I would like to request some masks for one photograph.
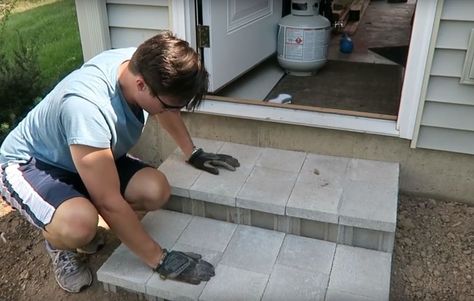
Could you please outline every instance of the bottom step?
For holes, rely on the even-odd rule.
[[[216,276],[209,281],[196,286],[169,280],[163,280],[124,246],[120,245],[97,272],[97,279],[104,283],[104,288],[113,290],[118,287],[146,296],[150,300],[335,300],[389,300],[391,254],[383,252],[348,246],[244,225],[240,225],[164,210],[147,213],[142,222],[146,230],[162,247],[183,251],[193,251],[199,253],[216,267]]]

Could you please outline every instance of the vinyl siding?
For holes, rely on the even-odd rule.
[[[441,14],[438,34],[436,38],[435,47],[428,82],[425,100],[420,121],[416,147],[474,154],[474,85],[468,85],[460,83],[469,44],[469,38],[474,25],[474,0],[445,0]]]
[[[107,0],[106,3],[111,45],[112,48],[117,48],[134,46],[138,46],[140,43],[158,33],[162,30],[166,30],[170,28],[169,12],[168,5],[168,0]]]

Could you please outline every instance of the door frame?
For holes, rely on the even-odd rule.
[[[310,126],[393,136],[411,140],[417,126],[417,118],[420,100],[424,97],[422,89],[429,73],[429,49],[433,47],[432,34],[440,0],[417,0],[407,62],[401,95],[399,112],[397,121],[390,121],[327,113],[301,111],[289,108],[273,108],[245,103],[235,103],[231,104],[214,99],[206,99],[201,108],[195,112],[229,116],[241,118],[257,119]],[[177,36],[188,41],[192,46],[196,47],[196,9],[194,1],[182,0],[169,0],[170,14],[172,20],[170,26]],[[313,114],[315,118],[308,118],[307,114]],[[254,110],[249,110],[247,106],[252,106]],[[276,109],[280,112],[274,117]]]

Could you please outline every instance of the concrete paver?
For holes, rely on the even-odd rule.
[[[142,223],[146,231],[150,234],[153,239],[159,243],[162,247],[167,248],[171,248],[175,243],[178,239],[181,234],[191,221],[193,217],[189,215],[171,211],[161,210],[157,210],[159,211],[150,212],[142,219]]]
[[[280,265],[275,265],[264,293],[262,300],[265,301],[284,301],[288,300],[309,301],[324,301],[328,280],[328,275],[317,273],[307,271]]]
[[[262,296],[269,277],[268,275],[219,264],[216,269],[216,275],[209,281],[199,299],[203,301],[241,300],[260,300]]]
[[[339,219],[338,209],[343,192],[342,186],[340,182],[331,182],[325,180],[321,180],[318,175],[311,172],[301,172],[291,193],[286,208],[286,215],[296,217],[324,222],[337,224]]]
[[[121,244],[99,269],[97,272],[97,279],[102,282],[133,291],[141,293],[145,293],[146,282],[148,281],[154,272],[151,268],[144,263],[125,246]]]
[[[269,148],[265,148],[262,154],[257,161],[256,164],[257,167],[262,167],[295,173],[299,172],[306,157],[306,153],[302,152],[284,150]]]
[[[336,243],[287,234],[285,238],[276,262],[278,265],[282,265],[302,270],[328,275],[330,274],[336,247]]]
[[[296,180],[297,176],[297,172],[292,172],[266,168],[264,167],[255,167],[244,185],[238,194],[236,202],[237,207],[256,210],[275,214],[284,215],[287,202]]]
[[[395,232],[396,224],[396,218],[398,198],[398,187],[393,184],[389,186],[383,185],[379,185],[373,182],[347,180],[345,184],[341,205],[339,211],[340,219],[339,223],[345,225],[376,230],[391,232]]]
[[[227,246],[237,226],[238,225],[225,222],[212,220],[207,218],[198,217],[194,217],[187,227],[183,232],[177,241],[180,243],[215,251],[223,253]]]
[[[145,294],[149,299],[160,298],[171,300],[324,300],[324,295],[329,300],[388,300],[389,293],[391,254],[387,253],[335,244],[335,243],[297,236],[284,233],[177,213],[164,210],[146,214],[142,221],[155,237],[165,242],[170,249],[200,254],[216,267],[216,276],[209,281],[196,286],[170,280],[163,280],[123,245],[119,246],[97,273],[98,279],[108,286],[119,287]],[[162,231],[170,231],[170,235],[164,236]],[[173,223],[173,219],[179,222]]]
[[[329,283],[328,290],[352,295],[365,297],[369,299],[378,300],[388,300],[389,296],[391,259],[391,254],[382,252],[342,245],[338,245],[337,247]]]
[[[227,248],[224,253],[221,264],[259,273],[264,274],[270,274],[277,257],[285,235],[284,233],[251,227],[249,226],[239,225],[236,230]]]

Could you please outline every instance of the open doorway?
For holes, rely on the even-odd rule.
[[[343,22],[344,26],[339,32],[333,29],[328,50],[328,62],[314,75],[303,77],[286,74],[280,70],[281,74],[277,73],[279,68],[276,56],[272,56],[228,85],[213,94],[217,95],[263,102],[276,98],[280,94],[290,94],[293,101],[285,106],[318,111],[390,120],[397,120],[414,15],[417,0],[333,0],[330,9],[322,8],[332,22]],[[348,54],[339,51],[339,41],[343,32],[349,33],[354,45],[353,51]],[[275,84],[262,87],[260,77],[267,72],[276,79]],[[258,97],[249,97],[248,93],[239,94],[239,90],[245,89],[249,90],[249,85],[257,84]],[[283,15],[287,14],[291,0],[284,0],[283,5]],[[356,19],[350,10],[355,8],[359,10]]]

